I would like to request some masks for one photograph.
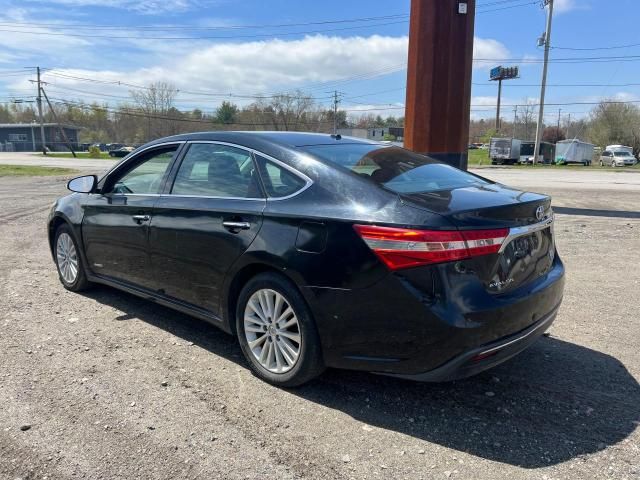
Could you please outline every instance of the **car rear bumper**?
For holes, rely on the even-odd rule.
[[[443,365],[433,370],[418,374],[405,375],[399,374],[385,374],[416,381],[433,382],[445,382],[468,377],[494,367],[508,360],[526,349],[540,337],[551,325],[556,317],[559,305],[553,311],[526,329],[513,335],[502,338],[497,341],[472,349],[450,360]]]
[[[315,315],[326,365],[331,367],[361,370],[427,380],[448,380],[475,374],[510,358],[528,346],[552,323],[562,300],[564,288],[564,267],[557,255],[549,272],[512,291],[497,295],[488,293],[470,274],[455,274],[455,263],[408,270],[400,274],[390,274],[383,280],[367,288],[352,290],[331,288],[307,287],[302,290]],[[487,357],[468,362],[483,353],[487,353]]]

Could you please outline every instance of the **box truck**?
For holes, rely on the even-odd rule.
[[[520,155],[521,141],[513,138],[491,138],[489,151],[489,155],[493,164],[513,164],[519,161]]]

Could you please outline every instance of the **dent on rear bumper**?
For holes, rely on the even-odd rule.
[[[561,302],[564,288],[564,266],[557,257],[551,270],[525,287],[506,295],[487,295],[473,299],[457,282],[441,285],[441,266],[412,272],[413,278],[391,275],[369,288],[356,290],[347,290],[306,287],[305,297],[309,299],[315,315],[327,366],[402,375],[423,375],[475,350],[515,335],[555,314]]]
[[[477,347],[458,356],[435,369],[423,373],[408,375],[387,373],[383,374],[416,381],[433,382],[445,382],[468,377],[494,367],[510,359],[524,350],[536,341],[551,325],[555,319],[560,305],[558,305],[553,311],[526,329],[513,335],[501,339],[495,342]]]

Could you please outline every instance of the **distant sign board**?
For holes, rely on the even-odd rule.
[[[519,67],[505,67],[500,66],[490,69],[490,80],[501,80],[517,78],[519,74]]]

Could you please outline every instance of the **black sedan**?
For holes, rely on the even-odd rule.
[[[465,377],[497,365],[526,348],[552,324],[562,300],[565,269],[554,247],[553,218],[549,197],[512,189],[404,149],[368,141],[320,134],[274,132],[210,132],[169,137],[146,144],[99,179],[88,175],[68,182],[73,193],[57,201],[48,220],[49,241],[63,286],[77,292],[95,283],[107,284],[205,320],[236,336],[253,373],[275,385],[296,386],[311,379],[328,367],[362,370],[426,381],[441,381]]]
[[[115,149],[109,151],[109,156],[114,157],[124,157],[135,150],[135,148],[133,147],[124,146],[119,148]]]

